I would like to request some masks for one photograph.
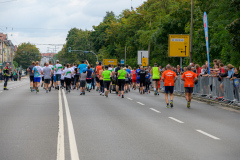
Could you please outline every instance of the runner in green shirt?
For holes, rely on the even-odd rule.
[[[102,74],[103,77],[103,81],[104,85],[105,93],[106,99],[108,97],[109,89],[109,88],[111,81],[112,72],[109,70],[108,71],[108,66],[106,66],[105,68],[105,72],[104,70]]]
[[[124,98],[124,90],[125,82],[125,78],[127,75],[126,71],[124,70],[122,66],[121,67],[119,71],[118,69],[118,77],[119,91],[120,91],[118,96],[120,96],[121,91],[122,93],[122,98]]]
[[[159,82],[160,78],[160,73],[161,71],[159,67],[157,67],[157,63],[155,63],[154,66],[151,71],[152,75],[152,78],[154,90],[154,95],[155,95],[159,94],[158,87]]]

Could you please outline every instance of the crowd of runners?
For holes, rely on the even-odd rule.
[[[151,93],[150,89],[152,89],[155,96],[159,95],[160,85],[161,82],[164,82],[165,93],[166,107],[173,107],[173,98],[174,84],[177,79],[177,74],[173,71],[173,67],[171,65],[167,65],[165,70],[163,71],[159,65],[156,62],[152,68],[151,66],[147,67],[140,66],[137,68],[131,68],[131,66],[118,64],[117,66],[109,65],[105,66],[100,63],[95,67],[89,64],[87,59],[80,64],[61,64],[57,60],[55,65],[50,61],[44,64],[44,67],[39,66],[39,61],[33,62],[32,61],[32,65],[28,67],[27,71],[29,72],[30,80],[30,88],[31,92],[39,93],[39,88],[42,86],[46,93],[51,92],[52,88],[56,90],[62,89],[66,89],[66,93],[70,93],[72,89],[73,90],[80,90],[79,93],[80,95],[84,95],[88,92],[95,90],[102,96],[108,97],[109,93],[115,92],[118,97],[124,98],[124,95],[132,90],[138,89],[140,94],[149,94]],[[185,82],[185,94],[187,102],[187,107],[190,108],[191,96],[193,90],[194,84],[197,80],[197,75],[191,71],[191,66],[187,66],[187,71],[182,74],[181,80]],[[170,103],[169,100],[169,94],[170,96]]]

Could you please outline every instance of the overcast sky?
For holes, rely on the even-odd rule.
[[[19,45],[19,44],[24,42],[28,42],[36,44],[64,44],[67,34],[70,29],[75,27],[78,28],[91,30],[93,25],[98,25],[103,19],[107,11],[113,11],[115,15],[119,15],[124,9],[131,9],[131,4],[135,8],[141,5],[145,0],[123,0],[0,0],[0,7],[1,5],[0,14],[0,32],[7,33],[10,40],[12,40],[13,44]],[[41,45],[36,45],[40,50],[40,52],[45,53],[48,51],[48,47],[50,47],[49,52],[52,52],[54,47]],[[61,50],[62,46],[58,46],[57,51]]]

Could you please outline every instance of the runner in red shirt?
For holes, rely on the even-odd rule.
[[[171,66],[169,65],[166,66],[167,70],[163,72],[162,78],[164,82],[165,92],[165,99],[167,106],[168,109],[169,107],[168,93],[169,95],[170,93],[170,102],[171,100],[170,105],[172,109],[173,107],[173,98],[174,84],[177,79],[177,76],[175,72],[171,70]]]
[[[188,65],[187,70],[182,76],[181,80],[185,81],[184,88],[185,86],[185,95],[187,102],[187,107],[190,108],[191,99],[191,95],[193,92],[194,83],[198,80],[197,75],[193,72],[191,70],[191,66],[189,66]]]
[[[136,67],[133,67],[135,68],[131,71],[132,81],[133,89],[136,90],[137,74],[136,76]]]

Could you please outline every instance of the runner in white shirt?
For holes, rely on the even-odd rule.
[[[51,61],[49,61],[49,66],[53,71],[54,73],[54,67]],[[52,75],[51,78],[51,83],[50,81],[51,87],[53,87],[53,82],[54,84],[53,76],[55,75]]]
[[[59,91],[60,84],[61,74],[63,68],[61,64],[59,64],[59,59],[58,61],[57,59],[56,64],[54,68],[54,70],[56,74],[56,87]]]
[[[70,64],[67,64],[67,70],[66,68],[63,72],[64,78],[65,76],[66,89],[66,93],[68,93],[69,92],[70,94],[70,89],[71,79],[73,72],[72,74],[72,69],[70,68]]]

